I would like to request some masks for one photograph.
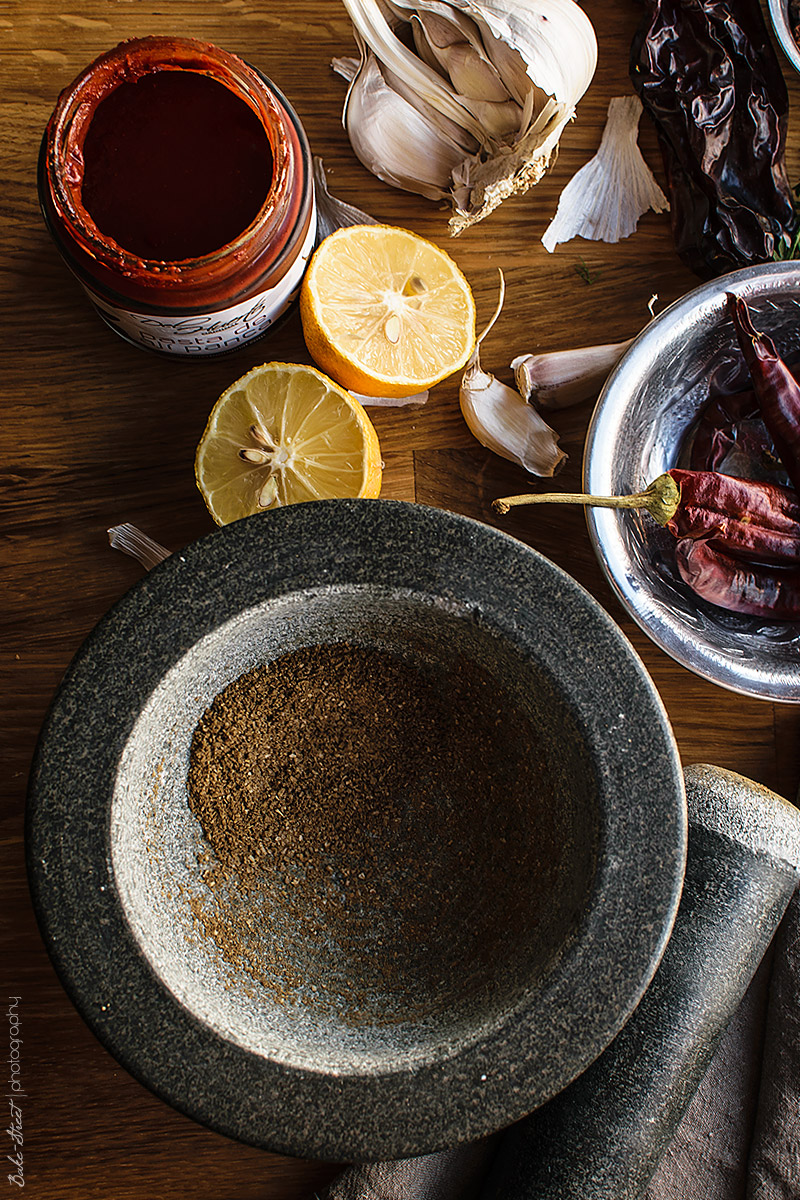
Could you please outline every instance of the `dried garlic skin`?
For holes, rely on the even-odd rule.
[[[642,104],[636,95],[611,98],[599,150],[570,180],[561,193],[556,214],[541,240],[546,249],[552,253],[556,245],[578,236],[587,239],[615,243],[631,235],[635,230],[641,216],[651,208],[658,213],[669,209],[668,201],[643,157],[637,141]]]
[[[365,407],[397,407],[418,408],[424,406],[429,399],[430,388],[421,392],[399,397],[381,397],[371,396],[351,390],[351,395]]]
[[[317,215],[317,238],[318,242],[339,228],[349,225],[371,224],[376,222],[372,216],[332,195],[329,189],[323,160],[315,155],[313,159],[313,169]]]
[[[116,549],[138,560],[142,566],[149,570],[156,566],[167,558],[171,552],[130,523],[125,523],[108,529],[109,544],[112,549]]]
[[[435,199],[449,198],[453,208],[449,231],[455,235],[485,217],[505,199],[535,185],[554,160],[561,134],[593,77],[597,60],[597,42],[590,20],[573,0],[343,0],[354,26],[361,61],[336,59],[333,67],[351,80],[342,117],[356,155],[375,175],[394,186]]]

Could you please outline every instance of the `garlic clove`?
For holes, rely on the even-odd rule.
[[[455,23],[467,16],[479,31],[487,56],[491,58],[488,39],[499,41],[516,52],[523,61],[527,78],[556,100],[575,103],[591,81],[597,62],[597,46],[593,27],[580,6],[571,0],[391,0],[391,9],[396,15],[429,12],[443,16]],[[352,9],[378,9],[377,0],[343,0],[353,20]],[[521,77],[516,69],[515,76],[519,84]],[[505,74],[501,72],[504,83],[508,86]]]
[[[453,91],[434,69],[425,63],[395,35],[378,0],[342,0],[349,14],[360,46],[368,47],[384,67],[401,77],[420,99],[428,103],[438,112],[465,128],[481,144],[482,132],[479,124],[458,100]]]
[[[498,72],[479,44],[476,29],[473,40],[466,37],[455,24],[431,13],[419,14],[418,21],[422,28],[434,59],[450,80],[455,90],[463,96],[493,102],[504,102],[510,100],[510,94]]]
[[[354,152],[367,169],[385,182],[404,190],[416,192],[430,199],[442,199],[447,196],[452,170],[463,157],[463,151],[385,82],[378,61],[373,54],[367,53],[348,91],[344,120]]]
[[[512,100],[501,102],[477,99],[462,95],[465,104],[480,121],[482,126],[490,139],[502,139],[519,132],[524,111]]]
[[[609,103],[607,120],[597,154],[575,174],[562,191],[555,216],[541,240],[547,251],[552,252],[557,244],[571,240],[574,236],[614,243],[633,234],[641,216],[650,208],[659,213],[669,208],[668,202],[641,153],[637,139],[642,103],[636,95],[613,98]]]
[[[478,346],[467,366],[460,387],[460,407],[465,420],[471,432],[483,446],[502,457],[519,465],[532,474],[543,477],[552,477],[562,466],[567,456],[558,446],[558,435],[546,424],[537,411],[525,402],[518,393],[480,368]]]
[[[501,270],[498,302],[491,320],[479,336],[461,381],[459,396],[461,410],[468,428],[480,443],[498,455],[521,466],[530,473],[551,478],[560,468],[568,456],[558,448],[558,435],[544,422],[539,413],[524,401],[518,393],[482,369],[480,362],[480,345],[501,314],[505,296],[505,280]]]
[[[420,59],[441,76],[443,80],[447,79],[447,74],[433,50],[421,22],[416,14],[412,14],[410,22],[415,50]]]
[[[489,59],[497,70],[511,97],[523,106],[531,92],[540,94],[541,99],[535,112],[543,106],[546,95],[536,84],[529,75],[523,58],[515,47],[494,36],[488,28],[484,26],[482,39]]]
[[[498,102],[512,99],[523,109],[531,91],[538,91],[527,73],[523,59],[516,49],[497,39],[484,23],[479,24],[474,20],[455,10],[444,0],[423,0],[416,12],[410,4],[407,15],[411,21],[415,46],[419,55],[445,77],[450,79],[463,96]],[[475,56],[495,69],[490,75],[488,71],[481,76],[486,90],[475,89],[469,76],[458,79],[453,75],[453,65],[457,71],[460,65],[448,59],[449,73],[430,45],[434,39],[439,47],[469,46]],[[449,37],[444,31],[444,26],[454,30]],[[475,59],[467,58],[466,63],[472,63]]]
[[[532,355],[517,356],[511,363],[519,391],[524,399],[540,408],[549,410],[560,409],[596,397],[607,377],[634,339],[622,342]]]
[[[418,96],[403,78],[397,75],[387,67],[383,67],[382,72],[386,84],[401,96],[414,108],[454,146],[459,148],[465,155],[475,153],[478,149],[478,143],[464,128],[437,111],[434,107]]]

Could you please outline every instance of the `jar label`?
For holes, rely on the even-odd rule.
[[[276,285],[236,305],[211,312],[172,317],[141,313],[111,304],[87,288],[88,295],[102,318],[124,338],[148,349],[181,356],[218,354],[239,347],[259,336],[282,315],[298,295],[305,269],[314,247],[316,236],[316,211],[314,207],[306,237],[298,255],[285,274]]]

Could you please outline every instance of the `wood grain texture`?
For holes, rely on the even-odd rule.
[[[595,80],[564,135],[558,162],[535,190],[511,202],[453,243],[447,239],[445,214],[438,206],[383,186],[356,162],[339,119],[345,87],[328,66],[334,56],[353,52],[349,20],[337,0],[174,1],[159,8],[146,0],[84,0],[80,7],[21,0],[0,5],[0,144],[3,148],[2,294],[5,325],[0,376],[3,451],[0,472],[4,620],[0,674],[2,688],[3,804],[0,819],[3,970],[0,1010],[6,995],[21,996],[26,1188],[41,1200],[160,1199],[299,1200],[325,1184],[335,1167],[266,1154],[205,1130],[159,1101],[115,1063],[89,1032],[60,986],[39,937],[27,892],[23,851],[23,815],[26,781],[36,737],[51,697],[73,653],[101,616],[142,575],[137,563],[108,549],[106,528],[129,520],[174,551],[212,527],[193,480],[194,449],[216,397],[238,376],[267,358],[309,362],[296,315],[271,339],[215,362],[169,362],[125,345],[103,327],[63,266],[42,224],[36,194],[36,165],[41,135],[58,93],[90,60],[125,37],[171,32],[214,41],[262,68],[291,99],[328,170],[331,190],[383,221],[407,226],[447,246],[473,285],[481,324],[494,311],[499,267],[508,284],[505,311],[483,346],[483,365],[510,384],[509,360],[516,354],[626,338],[645,324],[654,292],[660,309],[698,283],[675,256],[666,215],[646,214],[636,234],[619,246],[572,242],[548,256],[539,242],[566,181],[597,150],[610,96],[630,93],[626,57],[640,10],[628,0],[587,0],[601,54]],[[654,678],[671,717],[684,761],[715,761],[794,797],[800,775],[800,709],[745,700],[696,678],[660,653],[622,612],[594,560],[582,514],[574,510],[493,518],[489,500],[526,487],[525,474],[479,447],[460,418],[455,380],[438,386],[425,409],[373,411],[386,465],[383,495],[441,506],[500,526],[554,559],[593,592],[628,634]],[[569,460],[558,486],[579,485],[581,451],[591,405],[583,405],[555,417]],[[792,179],[800,179],[799,88],[789,77],[793,107],[788,160]],[[639,140],[649,164],[662,177],[653,129],[643,120]],[[575,270],[582,257],[598,278],[589,287]]]

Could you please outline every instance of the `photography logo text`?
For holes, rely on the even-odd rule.
[[[21,1188],[24,1187],[23,1133],[22,1124],[22,1110],[18,1101],[26,1096],[22,1082],[21,1053],[22,1041],[20,1016],[19,1012],[20,996],[8,996],[9,1003],[7,1011],[9,1031],[9,1052],[7,1061],[9,1069],[6,1098],[9,1104],[9,1123],[6,1133],[11,1142],[10,1151],[6,1157],[14,1168],[14,1172],[7,1175],[8,1183]]]

